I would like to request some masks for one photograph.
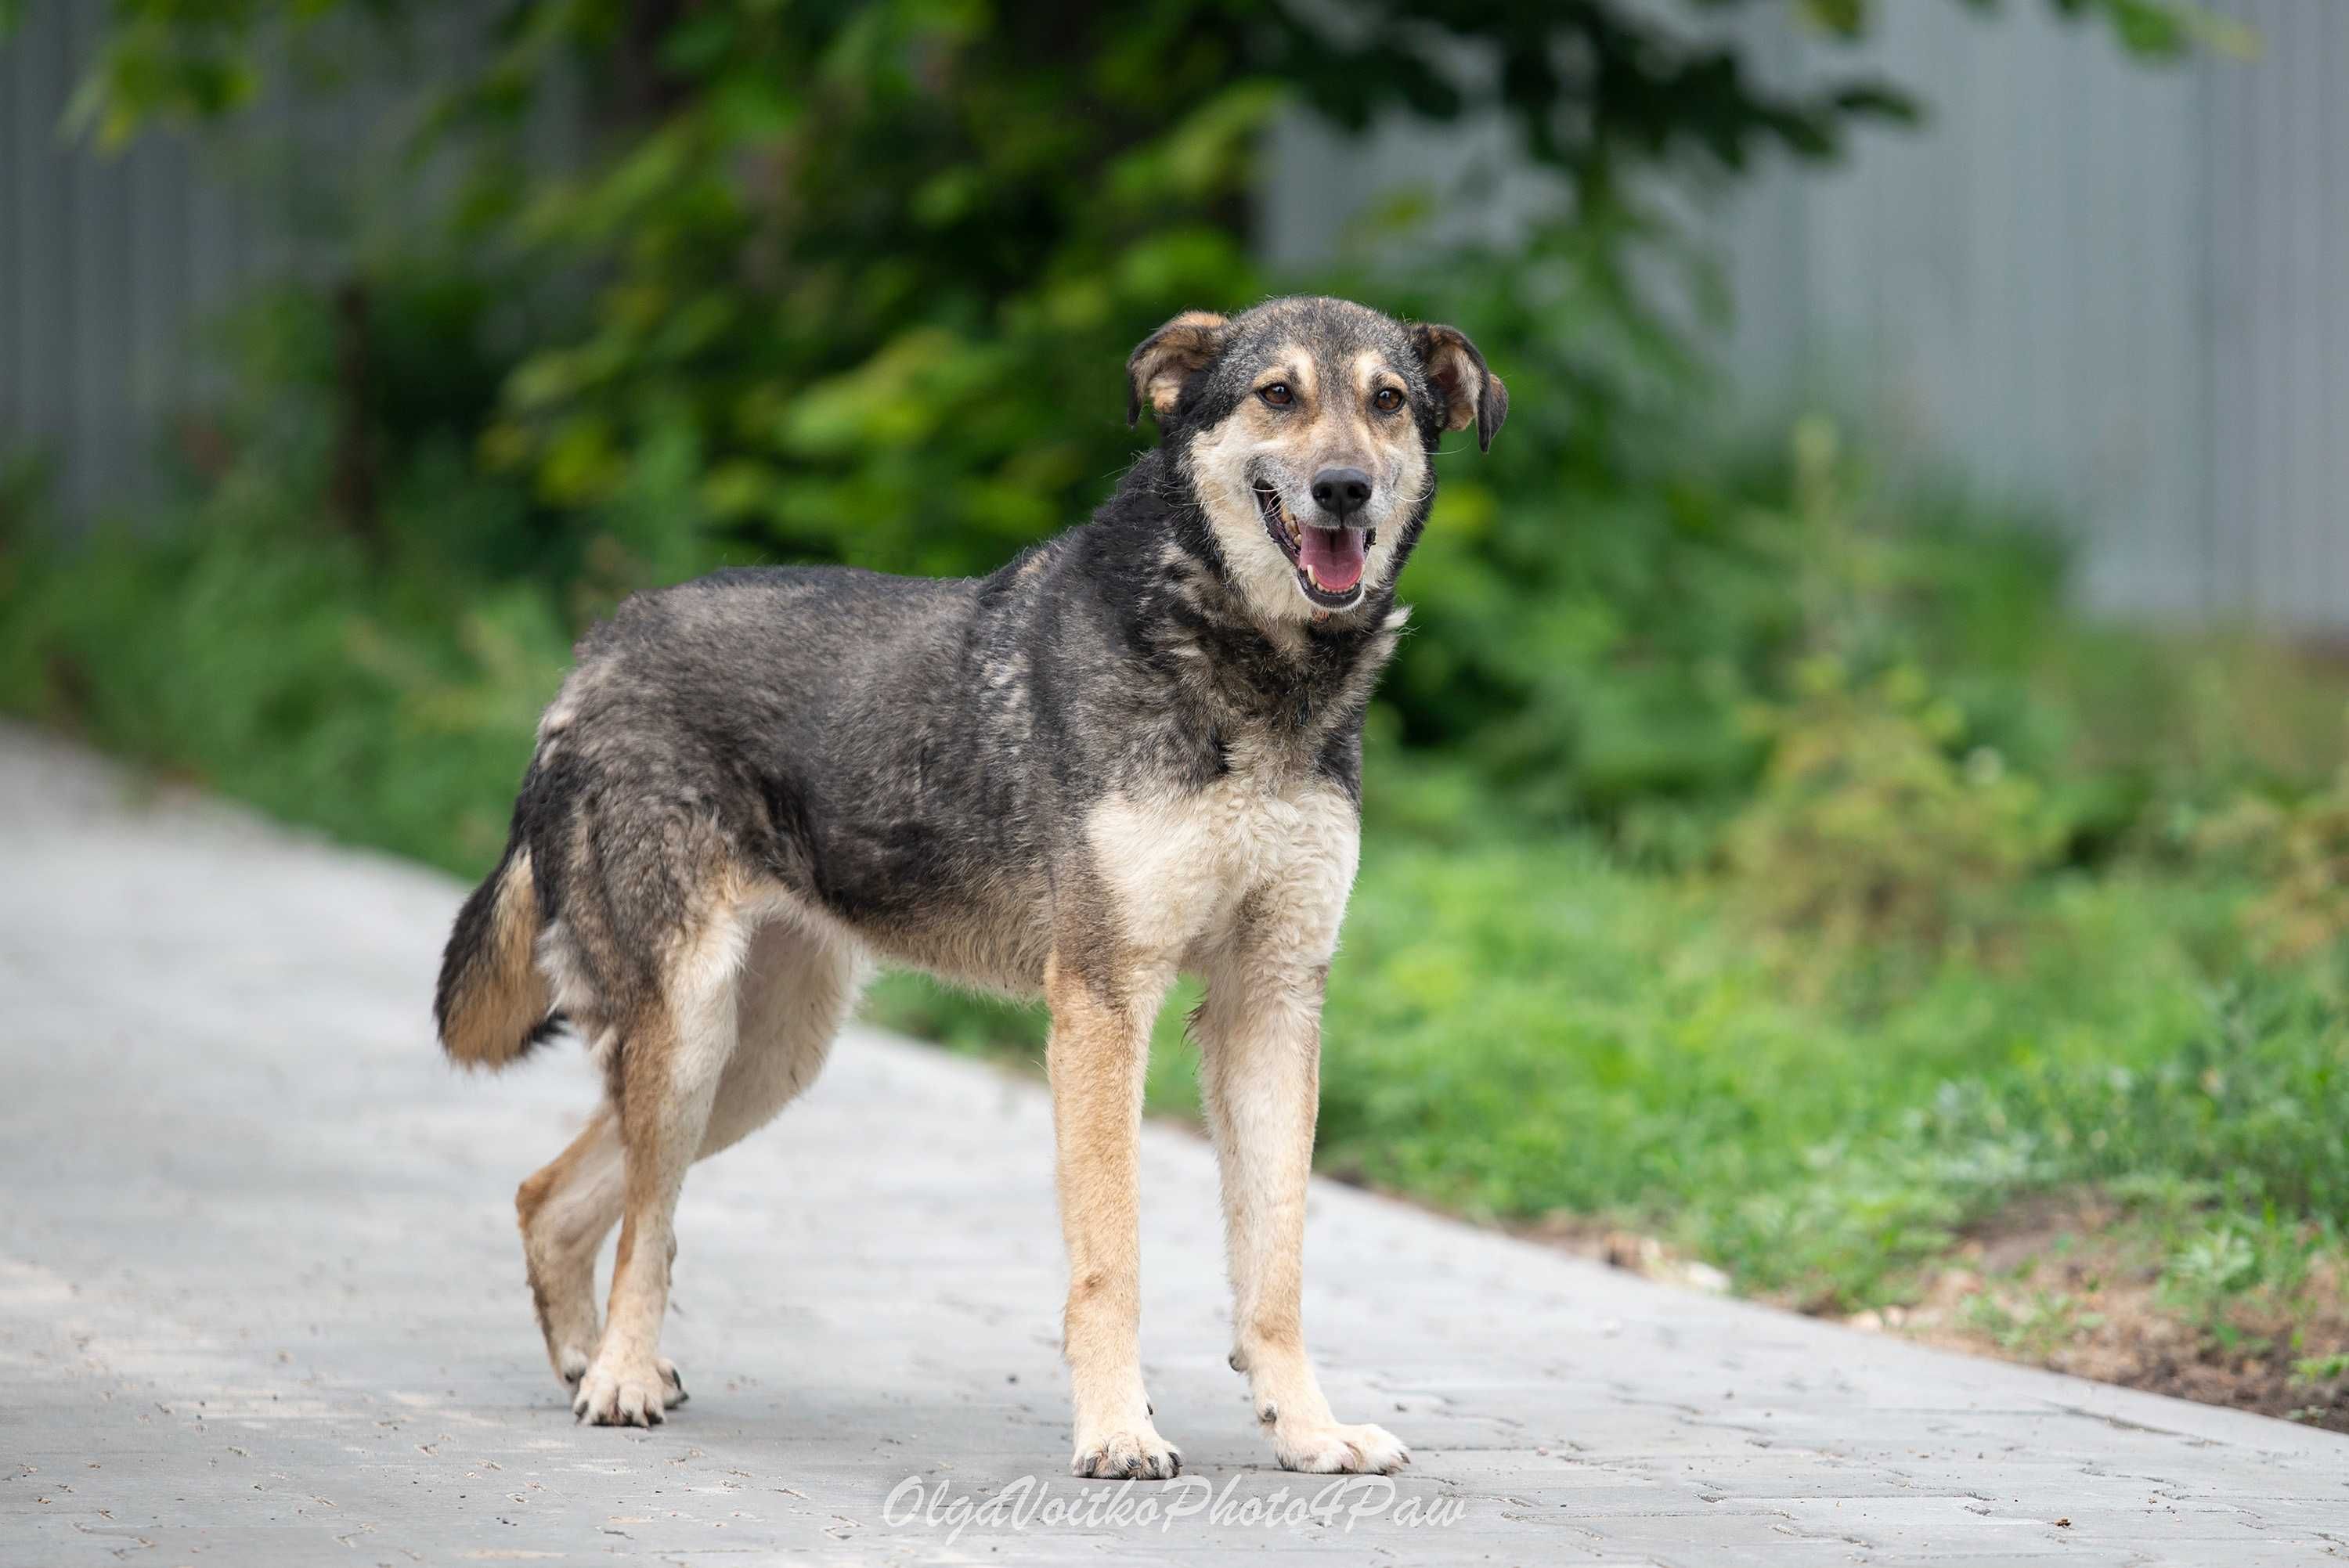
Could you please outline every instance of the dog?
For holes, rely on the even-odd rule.
[[[1172,1478],[1182,1457],[1154,1428],[1139,1361],[1137,1142],[1150,1026],[1178,971],[1205,982],[1195,1029],[1226,1222],[1234,1352],[1278,1464],[1309,1472],[1392,1472],[1410,1456],[1391,1432],[1335,1418],[1307,1356],[1299,1317],[1302,1237],[1318,1100],[1320,1006],[1358,858],[1363,713],[1404,624],[1395,583],[1431,514],[1442,436],[1472,427],[1486,449],[1507,413],[1507,392],[1465,335],[1330,298],[1295,297],[1226,315],[1186,312],[1149,335],[1128,360],[1129,424],[1151,408],[1162,432],[1092,519],[978,580],[911,580],[844,568],[739,569],[633,597],[579,643],[574,666],[541,721],[502,858],[458,913],[439,978],[435,1016],[447,1056],[465,1067],[502,1068],[568,1023],[603,1064],[607,1098],[585,1130],[516,1194],[527,1273],[548,1354],[584,1422],[652,1426],[687,1396],[658,1343],[676,1247],[672,1219],[688,1168],[757,1130],[812,1081],[876,962],[1047,1001],[1059,1202],[1071,1273],[1064,1317],[1078,1476]],[[620,1235],[605,1320],[594,1300],[595,1257],[616,1220]]]

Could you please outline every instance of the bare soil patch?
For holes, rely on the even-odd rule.
[[[2152,1218],[2095,1192],[2075,1192],[2031,1198],[1972,1229],[1942,1264],[1920,1276],[1915,1299],[1845,1316],[1852,1326],[2137,1388],[2349,1431],[2349,1263],[2308,1233],[2305,1257],[2261,1258],[2201,1283],[2177,1265],[2185,1241],[2175,1215]],[[1527,1230],[1531,1236],[1661,1281],[1710,1291],[1727,1288],[1726,1278],[1648,1236],[1563,1220]]]

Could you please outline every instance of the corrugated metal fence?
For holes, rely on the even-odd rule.
[[[0,450],[42,449],[57,461],[57,497],[78,511],[96,505],[145,474],[171,410],[199,392],[191,325],[232,299],[242,284],[283,263],[282,227],[260,222],[253,200],[225,178],[198,178],[199,154],[177,138],[149,138],[120,158],[105,160],[68,150],[58,129],[73,84],[94,47],[105,7],[55,0],[32,6],[18,35],[0,49]]]
[[[1868,136],[1851,163],[1823,176],[1778,171],[1740,192],[1722,219],[1741,311],[1730,364],[1756,396],[1798,388],[1871,410],[1985,483],[2048,500],[2082,540],[2085,593],[2094,603],[2131,611],[2316,629],[2349,628],[2349,6],[2332,0],[2240,0],[2225,7],[2258,31],[2261,53],[2164,69],[2130,62],[2101,26],[2063,25],[2044,5],[2009,4],[1992,24],[1951,3],[1883,5],[1881,34],[1856,57],[1775,20],[1754,35],[1770,69],[1784,77],[1865,62],[1915,88],[1935,110],[1922,134]]]
[[[491,3],[449,7],[398,50],[361,23],[307,38],[311,67],[347,78],[326,91],[303,91],[295,70],[271,72],[271,88],[228,136],[145,135],[114,156],[68,139],[60,127],[74,88],[98,47],[107,7],[96,0],[31,0],[19,30],[0,46],[0,455],[37,450],[54,463],[52,496],[71,517],[136,500],[160,472],[155,460],[217,397],[220,357],[204,341],[206,330],[257,285],[291,277],[333,282],[358,244],[398,226],[400,203],[444,170],[406,171],[405,150],[436,63],[483,47],[481,28],[499,9]],[[570,160],[585,140],[575,106],[557,91],[542,102],[527,128],[527,155],[549,164]]]
[[[2253,621],[2283,630],[2349,631],[2349,0],[2225,0],[2262,41],[2256,59],[2208,56],[2171,67],[2132,61],[2100,22],[2064,22],[2044,0],[2007,0],[1988,16],[1954,0],[1883,0],[1872,40],[1857,50],[1804,29],[1787,4],[1715,15],[1671,0],[1640,0],[1659,20],[1737,37],[1764,79],[1789,85],[1872,72],[1909,87],[1931,108],[1924,129],[1863,130],[1847,162],[1826,171],[1775,161],[1705,214],[1728,270],[1737,317],[1722,356],[1744,404],[1760,416],[1808,401],[1856,415],[1987,489],[2045,506],[2080,542],[2081,590],[2092,604],[2156,618]],[[1517,170],[1490,179],[1497,123],[1434,129],[1394,116],[1353,145],[1302,121],[1281,128],[1262,207],[1272,257],[1309,263],[1395,185],[1435,193],[1454,231],[1495,238],[1546,199]]]

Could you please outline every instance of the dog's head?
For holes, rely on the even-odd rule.
[[[1175,317],[1144,341],[1129,358],[1130,420],[1150,406],[1206,521],[1229,578],[1261,614],[1297,620],[1351,610],[1386,593],[1425,521],[1434,491],[1433,454],[1444,432],[1474,426],[1485,449],[1506,416],[1507,393],[1475,346],[1454,327],[1403,324],[1346,300],[1302,297],[1275,300],[1231,318],[1197,311]]]

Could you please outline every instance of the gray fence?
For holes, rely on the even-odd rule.
[[[1912,88],[1932,108],[1924,129],[1863,133],[1849,161],[1827,171],[1777,163],[1700,213],[1724,260],[1737,314],[1722,357],[1749,409],[1777,414],[1805,399],[1864,417],[1900,448],[1951,465],[1983,487],[2047,507],[2078,540],[2082,593],[2095,606],[2156,618],[2245,622],[2313,632],[2349,631],[2349,0],[2233,0],[2220,7],[2251,26],[2261,53],[2163,67],[2131,61],[2102,25],[2063,22],[2043,0],[2009,0],[1988,17],[1952,0],[1883,0],[1876,37],[1857,51],[1806,31],[1787,6],[1754,6],[1726,22],[1765,78],[1791,85],[1871,69]],[[1275,257],[1309,262],[1392,184],[1454,184],[1480,165],[1491,175],[1497,125],[1442,133],[1397,119],[1351,146],[1307,123],[1283,128],[1264,210]],[[1502,169],[1488,195],[1451,214],[1459,228],[1493,236],[1545,198],[1522,170]],[[1702,26],[1694,7],[1655,0],[1655,15]]]
[[[1861,57],[1919,89],[1936,109],[1922,134],[1870,136],[1849,165],[1822,177],[1779,172],[1741,192],[1721,220],[1741,310],[1730,363],[1756,394],[1795,388],[1864,406],[1985,482],[2049,500],[2083,540],[2084,589],[2093,603],[2158,615],[2245,620],[2313,630],[2349,627],[2349,6],[2333,0],[2247,0],[2226,7],[2257,30],[2261,53],[2163,70],[2129,62],[2101,27],[2061,25],[2044,5],[2011,4],[1989,25],[1955,5],[1909,1],[1881,7],[1885,26]],[[1761,36],[1769,68],[1799,77],[1841,52],[1780,25]]]
[[[52,1],[33,5],[18,35],[0,49],[0,451],[39,448],[57,461],[57,494],[77,511],[87,511],[151,472],[151,459],[174,411],[201,395],[190,327],[233,297],[242,284],[283,263],[282,227],[263,222],[234,181],[199,177],[200,154],[177,139],[150,138],[120,158],[102,161],[68,151],[58,129],[73,83],[93,49],[104,6]]]
[[[136,500],[155,480],[158,456],[202,433],[207,410],[218,406],[220,355],[204,335],[258,284],[292,276],[331,282],[355,252],[398,227],[405,204],[448,170],[410,168],[406,150],[437,61],[483,47],[481,28],[495,5],[450,6],[399,48],[361,22],[305,36],[305,66],[271,70],[269,90],[227,136],[144,135],[119,154],[102,154],[62,129],[71,93],[98,48],[107,7],[98,0],[30,0],[22,26],[0,48],[0,455],[38,451],[53,464],[54,499],[78,518]],[[526,130],[528,156],[556,165],[574,157],[585,139],[576,106],[559,90],[543,99]]]

